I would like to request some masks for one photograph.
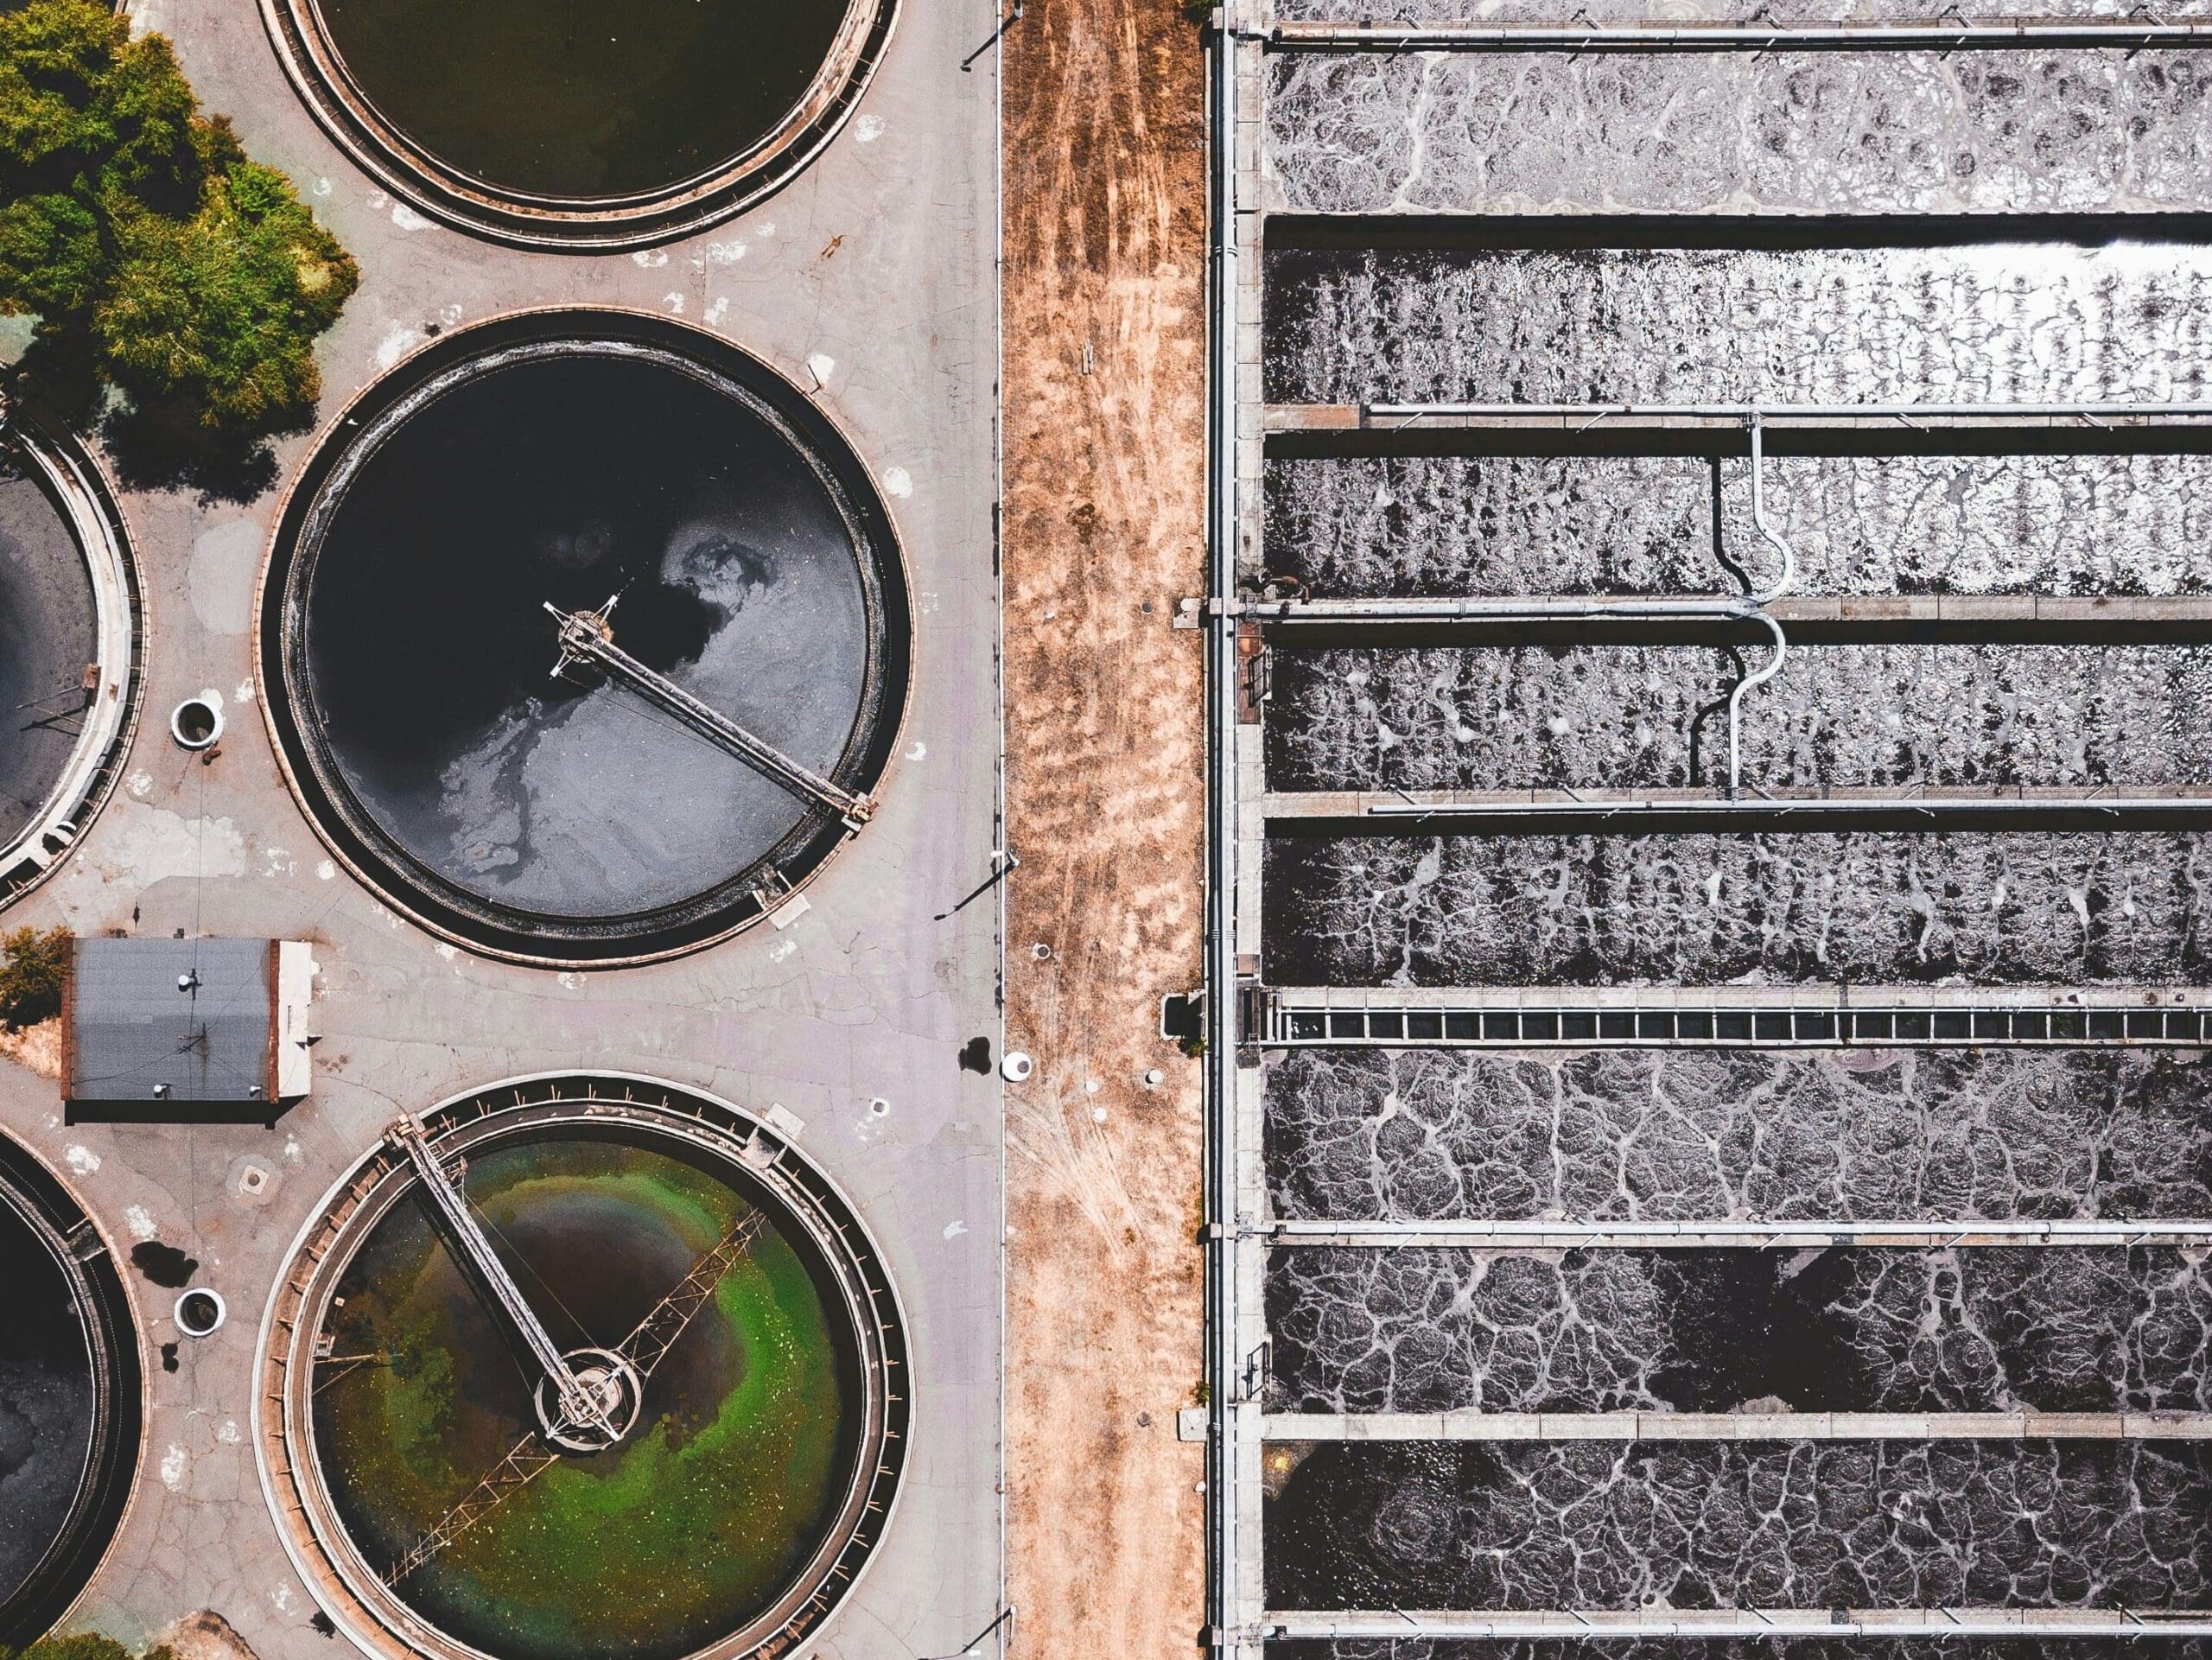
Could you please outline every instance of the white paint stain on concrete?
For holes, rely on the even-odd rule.
[[[379,370],[389,370],[397,365],[421,337],[417,330],[402,326],[395,328],[389,331],[377,348],[376,361]]]
[[[885,124],[880,118],[872,113],[867,113],[858,117],[855,130],[856,142],[863,144],[874,143],[885,130]]]
[[[134,1239],[142,1242],[149,1241],[156,1237],[157,1227],[153,1218],[144,1206],[136,1205],[127,1207],[124,1213],[124,1224]]]
[[[967,1229],[963,1220],[956,1220],[947,1224],[941,1236],[947,1241],[967,1233]]]
[[[907,469],[899,467],[892,467],[884,470],[881,478],[886,491],[893,496],[902,499],[911,497],[913,488],[912,478]]]
[[[102,1166],[101,1158],[82,1144],[71,1144],[65,1149],[64,1160],[73,1172],[80,1176],[88,1176],[97,1172]]]
[[[208,633],[230,638],[245,634],[251,625],[251,605],[264,540],[263,526],[250,518],[236,518],[212,527],[195,539],[189,565],[189,589],[194,613]]]
[[[734,265],[744,258],[748,250],[747,245],[742,239],[731,239],[724,241],[709,244],[704,251],[705,258],[709,264],[718,266]]]
[[[318,177],[312,188],[312,194],[320,198],[328,198],[333,193],[334,187],[332,181],[327,177]]]
[[[240,683],[234,695],[235,700],[242,705],[252,703],[255,693],[253,684],[250,679]]]
[[[326,881],[334,879],[336,874],[336,868],[333,861],[325,859],[317,865],[315,874],[318,879]]]
[[[390,218],[394,226],[404,232],[411,232],[429,227],[430,221],[403,202],[394,202]]]
[[[917,740],[909,748],[906,753],[906,760],[917,761],[925,759],[927,753],[927,747],[925,742]]]
[[[808,356],[807,366],[818,385],[826,386],[836,366],[836,360],[826,354],[817,353]]]
[[[573,971],[563,971],[557,977],[559,984],[564,989],[570,990],[581,990],[584,985],[584,976],[580,973]]]
[[[718,325],[724,321],[729,310],[729,298],[726,296],[715,297],[704,314],[706,321],[711,324]]]
[[[165,1485],[174,1491],[181,1487],[188,1465],[188,1455],[182,1445],[172,1444],[168,1447],[159,1467],[160,1477]]]
[[[227,1419],[215,1431],[217,1441],[225,1445],[238,1445],[241,1440],[241,1432],[236,1420]]]
[[[681,291],[671,291],[664,296],[664,303],[673,315],[684,315],[686,305],[686,297]]]
[[[142,888],[174,876],[235,878],[245,875],[246,864],[245,837],[229,817],[188,819],[168,809],[134,806],[117,813],[104,852],[105,868],[129,872],[133,883]]]
[[[632,255],[632,262],[642,269],[655,269],[664,267],[668,263],[670,255],[664,251],[639,251]]]
[[[130,774],[126,786],[132,796],[142,798],[151,790],[154,781],[150,774],[143,771]]]

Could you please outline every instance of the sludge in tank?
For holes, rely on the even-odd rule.
[[[738,350],[683,328],[613,313],[533,315],[447,339],[373,390],[312,459],[282,525],[261,626],[272,716],[292,779],[325,836],[374,887],[427,925],[484,950],[537,961],[628,962],[719,938],[775,908],[864,823],[895,739],[906,692],[909,615],[904,568],[892,524],[862,465],[836,429],[790,385]]]
[[[429,0],[283,0],[271,10],[277,45],[295,83],[319,119],[373,173],[442,217],[509,240],[539,245],[625,246],[664,239],[724,218],[790,180],[826,145],[857,102],[895,22],[896,0],[579,0],[554,16],[520,0],[488,0],[459,8]]]

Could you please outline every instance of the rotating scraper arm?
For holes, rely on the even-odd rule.
[[[564,612],[548,601],[543,607],[558,622],[561,658],[554,671],[557,676],[573,662],[589,662],[611,680],[638,694],[696,734],[732,754],[787,790],[837,814],[849,827],[856,830],[871,817],[875,805],[870,796],[852,794],[797,761],[614,645],[607,613],[613,609],[611,601],[602,612]]]
[[[765,1224],[761,1212],[747,1210],[618,1346],[616,1352],[634,1366],[641,1377],[649,1377],[726,1275],[747,1251]]]
[[[580,1381],[480,1228],[460,1191],[429,1145],[420,1124],[404,1118],[388,1132],[388,1139],[407,1156],[429,1202],[437,1230],[468,1281],[515,1338],[529,1363],[552,1382],[564,1416],[576,1425],[604,1425],[606,1409]]]

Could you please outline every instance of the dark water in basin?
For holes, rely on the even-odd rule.
[[[742,871],[810,816],[810,805],[620,688],[553,680],[556,626],[542,605],[595,608],[617,592],[616,643],[804,765],[830,773],[853,738],[868,667],[869,619],[852,532],[821,478],[770,423],[721,391],[658,360],[582,353],[508,363],[462,382],[383,438],[343,497],[316,559],[305,612],[309,678],[324,736],[347,784],[377,822],[420,862],[473,895],[564,919],[621,915],[691,898]]]
[[[1268,785],[1281,790],[1592,788],[1627,789],[1717,785],[1728,776],[1726,703],[1733,688],[1769,660],[1770,646],[1277,650],[1265,722]],[[1741,699],[1740,736],[1744,783],[1765,789],[2048,785],[2177,785],[2212,781],[2202,758],[2212,748],[2212,650],[2195,646],[1821,644],[1791,647],[1777,676]]]
[[[1608,1051],[1516,1058],[1446,1050],[1300,1051],[1287,1052],[1267,1072],[1267,1167],[1271,1204],[1280,1216],[1333,1219],[1562,1218],[1578,1221],[2212,1219],[2212,1068],[2202,1059],[2135,1052],[1995,1050],[1859,1053]]]
[[[849,7],[841,0],[560,0],[549,6],[510,0],[321,0],[325,25],[353,80],[391,122],[449,166],[507,191],[560,197],[607,197],[667,187],[718,167],[769,134],[799,100],[823,60]]]
[[[408,1601],[443,1631],[494,1654],[546,1660],[622,1655],[652,1660],[688,1652],[735,1628],[775,1597],[817,1542],[834,1512],[856,1407],[831,1320],[801,1250],[772,1225],[727,1276],[650,1377],[639,1428],[611,1452],[563,1459],[504,1502],[404,1585]],[[337,1354],[389,1357],[338,1374],[315,1396],[316,1446],[349,1534],[377,1569],[401,1555],[536,1423],[516,1361],[410,1201],[381,1221],[340,1285],[344,1302],[327,1325]],[[467,1191],[556,1342],[613,1346],[721,1235],[747,1202],[718,1178],[658,1154],[605,1142],[562,1141],[500,1148],[472,1160]]]
[[[1314,1412],[1866,1411],[2212,1411],[2212,1283],[2201,1250],[2054,1247],[1931,1250],[1493,1251],[1450,1249],[1296,1249],[1274,1252],[1268,1269],[1270,1410]]]
[[[61,1532],[83,1479],[91,1443],[94,1397],[89,1352],[67,1280],[3,1190],[0,1193],[0,1612]]]
[[[1265,919],[1263,975],[1274,985],[1718,983],[1748,978],[1777,983],[2195,983],[2212,970],[2212,849],[2198,834],[2133,831],[2091,833],[2018,832],[1444,836],[1269,840],[1263,858],[1271,898]]]
[[[44,491],[4,450],[0,450],[0,844],[10,841],[36,814],[66,770],[80,728],[86,700],[80,689],[85,671],[98,653],[94,598],[89,573],[71,528]]]
[[[1634,1609],[1661,1602],[1675,1607],[2115,1607],[2197,1610],[2212,1605],[2212,1449],[2187,1443],[2026,1441],[1953,1442],[1456,1444],[1323,1444],[1298,1466],[1266,1507],[1268,1605],[1279,1608]]]
[[[1402,456],[1270,459],[1266,466],[1266,574],[1295,576],[1323,597],[1618,593],[1718,593],[1738,589],[1722,557],[1761,583],[1780,576],[1779,560],[1751,525],[1746,462],[1662,456]],[[2212,587],[2212,456],[2173,455],[1770,456],[1767,465],[1767,513],[1796,552],[1796,594],[2044,593],[2058,595],[2201,593]]]

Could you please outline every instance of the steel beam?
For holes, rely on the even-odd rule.
[[[1849,23],[1647,22],[1431,25],[1289,21],[1271,24],[1263,38],[1269,51],[1295,53],[1507,53],[1627,54],[2104,49],[2191,49],[2212,46],[2212,22],[2164,22],[2118,17],[2107,19],[2048,18],[1980,22],[1959,18]]]
[[[1724,434],[1740,433],[1751,413],[1761,415],[1770,434],[1870,430],[2018,432],[2174,428],[2202,429],[2212,423],[2212,403],[1800,404],[1680,404],[1465,403],[1401,404],[1378,403],[1268,404],[1264,415],[1268,433],[1386,432],[1474,430],[1575,435],[1600,430]]]
[[[590,1391],[582,1384],[470,1212],[464,1197],[429,1143],[422,1126],[411,1118],[403,1118],[387,1131],[387,1140],[404,1154],[413,1167],[419,1190],[427,1197],[435,1229],[462,1273],[520,1348],[519,1358],[552,1383],[567,1421],[579,1426],[606,1424],[606,1413]]]
[[[1676,789],[1619,792],[1607,790],[1269,792],[1262,807],[1269,826],[1324,826],[1352,832],[1392,833],[1447,824],[1478,823],[1493,834],[1509,828],[1572,824],[1579,828],[1631,822],[1648,830],[1654,820],[1694,828],[1705,822],[1877,821],[1910,829],[1963,820],[2038,827],[2058,817],[2103,825],[2129,818],[2196,819],[2212,816],[2212,785],[2137,787],[2120,794],[2069,787],[2018,788],[2001,792],[1948,789],[1907,792],[1874,789],[1727,796],[1707,790]]]
[[[2162,630],[2199,632],[2212,626],[2212,596],[2200,595],[2068,596],[2026,595],[1784,595],[1765,607],[1796,639],[1802,628],[1847,628],[1868,632],[1939,629],[1962,634],[1979,629],[2049,631]],[[1533,620],[1581,624],[1697,624],[1706,614],[1680,608],[1690,596],[1479,596],[1390,599],[1237,599],[1230,602],[1231,614],[1295,640],[1300,633],[1451,628],[1478,632],[1522,628]]]
[[[2197,1248],[2212,1246],[2212,1220],[2005,1219],[1936,1222],[1896,1219],[1841,1220],[1729,1219],[1657,1221],[1630,1218],[1610,1221],[1447,1219],[1332,1220],[1274,1219],[1258,1231],[1272,1247],[1381,1249],[1435,1248],[1499,1250],[1743,1249],[2132,1248],[2153,1245]]]
[[[1719,1007],[1839,1013],[1855,1009],[2074,1008],[2145,1010],[2154,1008],[2212,1008],[2212,985],[2092,985],[2044,984],[1962,986],[1886,983],[1796,985],[1650,986],[1509,985],[1440,987],[1279,987],[1271,995],[1285,1009],[1445,1009],[1448,1008],[1625,1010],[1662,1008],[1708,1009]]]
[[[2005,1608],[1951,1607],[1930,1609],[1599,1610],[1571,1612],[1348,1610],[1332,1612],[1268,1611],[1254,1638],[1284,1640],[1323,1639],[1694,1638],[1698,1638],[1962,1637],[2025,1638],[2171,1638],[2212,1637],[2212,1613],[2144,1609]]]
[[[589,662],[611,681],[627,688],[705,740],[731,754],[786,790],[837,816],[849,829],[856,830],[868,821],[876,805],[871,797],[849,792],[789,756],[615,645],[607,615],[614,607],[611,600],[601,613],[565,613],[549,601],[543,607],[556,619],[562,655],[554,673],[560,676],[573,662]]]
[[[1591,1441],[1745,1441],[2090,1440],[2212,1440],[2212,1413],[1908,1413],[1789,1412],[1718,1414],[1641,1411],[1600,1413],[1497,1413],[1469,1410],[1437,1413],[1274,1414],[1263,1420],[1268,1442]]]
[[[1208,1430],[1205,1504],[1207,1543],[1205,1648],[1220,1660],[1263,1660],[1253,1623],[1262,1603],[1259,1404],[1247,1384],[1242,1335],[1249,1285],[1259,1274],[1243,1230],[1245,1173],[1258,1151],[1243,1144],[1244,1091],[1237,1063],[1239,844],[1243,827],[1238,800],[1240,657],[1237,622],[1217,605],[1205,626],[1207,824],[1203,972],[1205,989],[1205,1380]],[[1244,503],[1240,487],[1245,417],[1239,395],[1247,336],[1256,345],[1259,318],[1241,316],[1244,287],[1259,280],[1256,259],[1247,270],[1243,244],[1256,229],[1243,211],[1243,178],[1257,159],[1257,100],[1244,98],[1244,75],[1254,71],[1241,0],[1227,0],[1208,35],[1209,188],[1207,569],[1210,596],[1224,602],[1236,592]]]

